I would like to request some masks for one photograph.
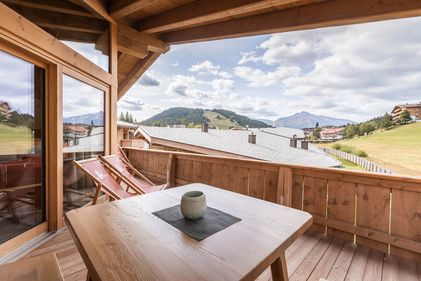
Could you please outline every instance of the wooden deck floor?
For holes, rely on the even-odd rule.
[[[353,244],[342,240],[324,236],[321,233],[313,232],[304,235],[288,248],[286,253],[288,270],[290,276],[290,280],[338,280],[357,281],[362,280],[390,280],[421,281],[421,264],[418,264],[394,257],[363,247],[357,247]],[[26,257],[34,256],[40,254],[53,251],[56,253],[62,273],[66,281],[78,281],[86,280],[86,268],[82,259],[68,231],[66,229],[27,255]],[[271,280],[270,271],[266,270],[259,278],[259,281],[264,281]]]

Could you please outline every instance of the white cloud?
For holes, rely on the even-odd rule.
[[[147,74],[144,74],[139,81],[141,82],[139,82],[142,86],[149,87],[156,87],[160,85],[160,81],[159,81],[151,76]]]
[[[291,99],[294,99],[294,107],[296,111],[302,108],[319,114],[334,115],[358,120],[362,120],[382,114],[386,111],[390,111],[393,104],[409,101],[416,101],[420,99],[421,79],[421,37],[419,32],[420,18],[376,23],[326,29],[287,33],[274,35],[258,46],[259,55],[254,51],[245,54],[238,63],[259,62],[258,68],[244,67],[235,67],[235,74],[246,81],[252,87],[279,86],[279,92],[277,100],[283,100],[286,105],[292,104]],[[302,72],[286,71],[279,72],[280,68],[287,69],[291,67],[300,67]],[[274,71],[263,71],[262,68],[277,67]]]
[[[166,89],[166,94],[172,96],[177,96],[201,99],[210,97],[212,95],[207,91],[197,88],[201,85],[206,83],[206,82],[199,80],[192,76],[176,75],[172,78],[172,82],[168,86],[167,91]]]
[[[216,92],[224,94],[228,93],[234,90],[235,88],[234,81],[229,79],[216,79],[211,82],[212,83],[212,87]]]
[[[275,85],[280,84],[286,79],[291,77],[295,77],[299,75],[301,71],[299,67],[297,66],[282,67],[278,67],[275,71],[265,72],[259,69],[244,66],[234,67],[234,73],[239,77],[247,81],[250,87],[258,88],[262,87],[266,87]]]
[[[215,76],[219,76],[225,78],[231,78],[232,76],[231,74],[225,71],[221,71],[219,65],[214,65],[211,61],[207,60],[206,60],[202,62],[191,66],[187,71],[192,72],[200,74],[210,74]]]
[[[262,60],[262,58],[257,55],[255,51],[250,51],[252,52],[245,52],[241,53],[242,55],[242,57],[238,63],[240,65],[247,64],[245,63],[252,62],[256,63]]]

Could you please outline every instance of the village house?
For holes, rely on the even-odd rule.
[[[12,110],[12,109],[8,102],[2,101],[0,101],[0,115],[1,115],[7,118],[9,117]]]
[[[397,122],[399,120],[401,112],[405,111],[405,110],[409,112],[411,116],[411,117],[414,121],[419,120],[421,120],[421,102],[419,102],[417,103],[410,104],[408,103],[406,104],[396,105],[393,109],[391,113],[392,117],[394,122]]]
[[[338,140],[342,139],[344,130],[344,127],[331,127],[329,128],[323,128],[320,133],[320,138],[323,140]]]

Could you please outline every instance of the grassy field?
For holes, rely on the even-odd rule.
[[[368,155],[368,159],[384,167],[392,170],[397,173],[421,176],[421,123],[414,123],[387,130],[378,131],[368,136],[360,137],[355,139],[339,141],[340,145],[348,145],[355,148],[364,150]],[[331,144],[319,145],[331,147]]]
[[[220,114],[215,112],[209,111],[205,111],[204,114],[204,116],[210,120],[209,125],[211,127],[216,127],[220,129],[229,129],[235,126],[235,123],[231,121],[231,120]]]
[[[352,162],[342,158],[332,155],[332,157],[333,157],[341,162],[342,166],[346,169],[357,170],[365,170],[362,167]]]
[[[0,155],[17,154],[25,154],[31,151],[33,145],[33,141],[31,131],[26,127],[12,127],[5,124],[0,124]]]

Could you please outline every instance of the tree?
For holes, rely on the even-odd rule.
[[[312,134],[313,138],[318,138],[316,139],[320,138],[320,136],[321,128],[317,127],[313,130]]]
[[[124,121],[129,122],[130,118],[128,110],[127,112],[126,110],[125,119]]]
[[[361,124],[360,125],[358,130],[358,134],[361,136],[363,136],[370,133],[371,132],[375,130],[375,127],[373,123],[369,121],[368,121]]]
[[[316,122],[316,124],[315,128],[319,128],[319,122]]]
[[[344,137],[348,139],[350,139],[358,135],[359,127],[360,126],[356,125],[350,124],[351,125],[347,125],[344,131]]]
[[[125,117],[123,112],[121,112],[119,118],[120,121],[125,121]]]
[[[392,126],[393,124],[393,120],[392,115],[391,115],[387,113],[385,113],[385,115],[381,118],[380,125],[379,127],[382,128],[388,128]]]
[[[406,124],[412,121],[412,119],[410,115],[409,111],[405,110],[400,113],[400,119],[399,117],[400,124]]]

